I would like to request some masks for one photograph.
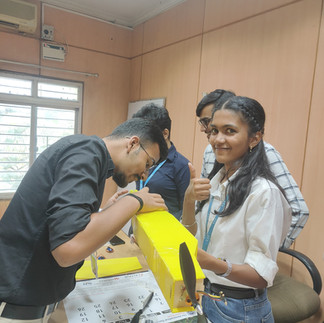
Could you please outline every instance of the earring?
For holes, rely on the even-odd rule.
[[[249,149],[250,154],[252,152],[252,148],[254,147],[250,146]]]

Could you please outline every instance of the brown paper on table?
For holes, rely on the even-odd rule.
[[[125,258],[102,259],[98,259],[97,264],[98,262],[98,277],[104,277],[116,275],[125,273],[136,270],[141,269],[142,267],[137,257],[127,257]],[[82,266],[76,273],[76,280],[82,280],[93,279],[96,277],[92,271],[91,266],[91,260],[85,260]]]

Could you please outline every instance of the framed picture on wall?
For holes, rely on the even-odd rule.
[[[127,119],[130,119],[134,113],[135,113],[146,104],[153,103],[159,106],[165,106],[165,98],[157,98],[155,99],[142,100],[131,102],[129,102],[128,107],[128,114]]]

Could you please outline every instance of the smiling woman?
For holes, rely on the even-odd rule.
[[[247,123],[243,121],[240,115],[228,109],[222,109],[215,112],[210,126],[211,128],[211,132],[209,141],[213,149],[218,163],[224,164],[227,176],[224,180],[231,176],[240,166],[242,158],[244,157],[248,150],[252,150],[260,141],[262,138],[262,132],[258,131],[249,136],[249,127]]]
[[[196,178],[194,168],[191,164],[191,182],[186,192],[182,222],[187,229],[197,236],[199,248],[197,258],[206,275],[205,292],[214,295],[224,293],[228,304],[214,300],[210,297],[204,296],[202,302],[204,312],[211,322],[222,322],[225,316],[228,321],[274,322],[270,303],[267,297],[267,287],[271,286],[278,268],[276,261],[278,250],[288,231],[291,221],[291,211],[282,189],[271,172],[266,156],[262,139],[264,130],[265,114],[262,106],[256,101],[250,98],[233,96],[222,105],[217,106],[209,126],[211,130],[210,141],[215,153],[216,159],[211,180],[204,178]],[[195,199],[200,196],[197,200],[202,200],[207,197],[199,206],[195,214]]]

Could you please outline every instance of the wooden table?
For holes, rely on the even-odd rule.
[[[103,256],[107,259],[115,258],[132,257],[137,257],[142,267],[141,269],[129,272],[130,273],[145,271],[149,269],[148,265],[143,254],[140,249],[135,243],[131,243],[129,237],[121,230],[117,235],[125,241],[125,244],[115,246],[111,246],[115,252],[109,253],[106,250],[107,246],[104,246],[97,251],[97,256]],[[64,308],[63,302],[60,302],[57,309],[52,315],[48,323],[68,323]]]

